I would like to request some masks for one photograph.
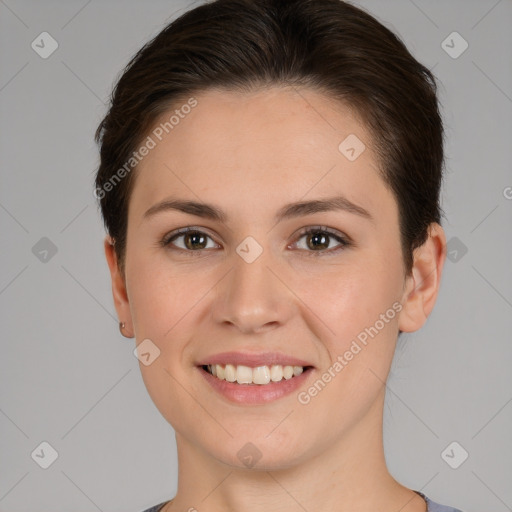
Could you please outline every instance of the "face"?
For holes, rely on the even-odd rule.
[[[249,93],[209,91],[196,95],[197,105],[160,139],[139,164],[129,208],[126,253],[125,293],[114,290],[119,317],[131,328],[139,345],[144,339],[147,364],[139,363],[144,382],[154,403],[180,437],[212,459],[239,467],[247,466],[246,455],[262,456],[259,465],[276,469],[302,462],[348,436],[383,396],[383,384],[389,371],[399,328],[410,331],[414,278],[405,278],[400,244],[397,202],[379,175],[370,135],[350,108],[309,89],[275,88]],[[214,363],[220,365],[213,377],[202,366]],[[286,366],[296,367],[292,378]],[[251,378],[263,384],[244,383]]]

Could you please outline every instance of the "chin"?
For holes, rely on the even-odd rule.
[[[305,450],[305,446],[303,442],[294,442],[289,438],[287,439],[288,443],[283,444],[282,440],[277,438],[273,440],[265,437],[269,433],[267,432],[260,436],[251,438],[250,436],[241,437],[241,436],[231,439],[220,447],[218,443],[210,447],[204,447],[204,450],[210,453],[212,457],[231,468],[242,469],[253,471],[274,471],[285,470],[295,466],[304,461],[307,457]]]

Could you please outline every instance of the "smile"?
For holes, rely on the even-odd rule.
[[[229,402],[241,405],[253,405],[262,404],[274,401],[289,395],[305,385],[312,375],[314,370],[313,366],[271,365],[262,365],[254,367],[243,365],[225,364],[197,365],[200,374],[209,388],[221,397]]]
[[[242,365],[225,364],[225,365],[218,364],[202,365],[203,369],[220,380],[239,384],[254,385],[267,385],[272,382],[279,382],[284,379],[289,380],[302,374],[304,370],[303,366],[281,365],[261,366],[253,367]]]

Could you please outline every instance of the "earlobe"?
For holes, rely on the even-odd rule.
[[[111,277],[113,298],[115,307],[121,324],[124,323],[122,334],[126,337],[132,337],[134,336],[129,334],[133,333],[131,314],[125,280],[119,266],[117,256],[112,238],[108,234],[104,240],[104,247],[106,259],[109,267]]]
[[[402,302],[403,308],[400,314],[399,323],[399,330],[406,332],[412,332],[417,330],[423,325],[433,309],[439,291],[442,272],[446,256],[446,239],[443,228],[437,223],[432,223],[429,228],[429,236],[425,243],[414,251],[414,261],[411,276],[408,276]]]

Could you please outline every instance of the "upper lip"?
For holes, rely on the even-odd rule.
[[[213,364],[226,365],[224,364],[243,365],[251,367],[279,365],[285,366],[287,365],[304,367],[313,365],[306,361],[292,356],[276,352],[261,352],[257,353],[234,351],[215,354],[207,357],[197,363],[198,366]]]

